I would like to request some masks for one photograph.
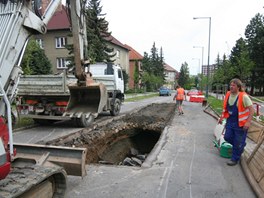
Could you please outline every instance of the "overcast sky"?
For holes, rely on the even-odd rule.
[[[159,50],[162,47],[166,63],[179,71],[182,64],[187,61],[191,74],[196,74],[199,70],[199,61],[202,65],[202,48],[193,48],[193,46],[199,46],[204,48],[203,64],[207,66],[208,58],[209,28],[209,18],[193,20],[193,17],[211,17],[210,64],[214,64],[218,53],[222,57],[224,53],[229,55],[232,48],[240,37],[244,37],[245,30],[251,19],[258,13],[263,14],[264,1],[260,0],[183,0],[185,1],[174,0],[101,0],[101,5],[103,9],[102,13],[106,14],[105,18],[109,23],[109,29],[114,37],[124,44],[128,44],[142,55],[146,52],[149,54],[154,42]]]

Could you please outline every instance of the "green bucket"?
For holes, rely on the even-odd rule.
[[[225,158],[231,158],[232,154],[232,145],[230,143],[224,142],[221,144],[220,151],[220,156],[224,157]]]

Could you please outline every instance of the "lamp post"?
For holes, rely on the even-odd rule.
[[[198,58],[192,58],[192,60],[198,60],[198,68],[200,72],[200,59]]]
[[[211,29],[211,17],[193,17],[194,20],[199,19],[209,19],[209,34],[208,49],[208,57],[207,72],[207,78],[206,93],[206,98],[208,98],[209,80],[209,70],[210,54],[210,45]]]
[[[198,71],[201,72],[202,75],[202,72],[203,61],[204,53],[204,47],[202,46],[193,46],[193,48],[201,48],[202,50],[202,57],[201,61],[202,59],[201,64],[201,70]]]

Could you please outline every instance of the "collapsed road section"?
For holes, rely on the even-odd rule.
[[[96,123],[89,128],[85,128],[73,134],[46,142],[45,144],[50,145],[77,147],[83,147],[87,148],[86,163],[98,163],[118,165],[140,166],[144,161],[155,145],[158,141],[163,130],[170,121],[174,114],[175,110],[175,104],[169,103],[156,104],[154,103],[131,113]]]

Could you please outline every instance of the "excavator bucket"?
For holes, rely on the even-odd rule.
[[[58,165],[64,168],[68,175],[81,176],[86,176],[85,164],[87,149],[85,148],[77,148],[57,146],[44,145],[30,144],[22,144],[14,144],[14,148],[16,149],[16,155],[13,163],[22,163],[23,161],[27,161],[32,160],[32,162],[38,165],[48,166],[52,166],[52,164]]]
[[[83,120],[89,120],[89,116],[93,116],[93,118],[97,117],[100,112],[102,112],[107,103],[107,94],[105,85],[101,83],[92,83],[87,86],[85,86],[69,85],[68,87],[70,91],[70,97],[66,111],[67,115],[71,117],[81,119]],[[88,123],[85,124],[85,121],[84,121],[83,126],[88,125]]]

